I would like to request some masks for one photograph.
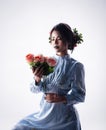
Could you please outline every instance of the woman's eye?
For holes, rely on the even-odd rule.
[[[55,39],[53,38],[51,38],[51,41],[55,41]]]
[[[62,40],[62,38],[60,37],[58,37],[57,40]]]
[[[62,38],[61,37],[57,37],[55,40],[55,38],[51,38],[51,41],[62,40]]]

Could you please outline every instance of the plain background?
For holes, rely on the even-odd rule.
[[[35,112],[39,107],[39,102],[41,97],[41,93],[37,95],[30,92],[29,85],[33,79],[33,75],[25,59],[26,54],[30,53],[37,54],[42,53],[46,55],[53,55],[54,53],[48,41],[49,33],[51,28],[56,24],[63,22],[69,24],[72,28],[76,28],[83,34],[84,42],[75,49],[71,56],[84,64],[85,68],[86,78],[86,85],[87,93],[85,102],[77,105],[76,106],[79,112],[81,122],[83,130],[104,130],[106,121],[105,112],[106,107],[105,102],[106,102],[105,97],[105,79],[106,75],[105,70],[105,53],[106,49],[105,40],[105,22],[106,18],[105,15],[106,9],[106,5],[105,0],[43,0],[0,0],[0,130],[9,130],[21,119],[26,116]]]

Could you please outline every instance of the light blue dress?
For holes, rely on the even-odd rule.
[[[33,83],[32,81],[30,90],[35,93],[43,92],[43,96],[40,104],[40,108],[41,108],[39,112],[33,114],[28,116],[23,119],[18,123],[16,125],[13,129],[14,130],[81,130],[81,127],[79,117],[76,109],[74,105],[80,102],[84,102],[85,98],[85,84],[84,79],[85,75],[84,68],[83,64],[70,57],[69,55],[66,55],[62,57],[58,56],[56,56],[57,62],[57,64],[55,68],[55,71],[42,80],[41,81],[40,83],[36,85],[34,81]],[[44,99],[45,95],[45,93],[54,93],[65,96],[67,100],[67,102],[66,104],[61,102],[57,103],[49,103]]]

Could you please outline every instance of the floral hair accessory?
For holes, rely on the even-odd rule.
[[[30,53],[31,54],[27,54],[26,57],[27,62],[30,66],[30,67],[32,70],[34,72],[36,68],[40,66],[43,67],[44,71],[43,75],[47,75],[53,72],[54,71],[54,67],[55,67],[57,62],[55,61],[57,60],[52,57],[46,57],[41,54],[42,55],[38,55],[34,56],[34,55]]]
[[[83,41],[83,37],[81,33],[78,33],[78,31],[75,27],[73,30],[74,38],[75,38],[75,42],[76,42],[74,47],[78,46],[77,45],[77,44],[81,44]]]

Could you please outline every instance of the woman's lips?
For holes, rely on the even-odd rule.
[[[54,46],[55,49],[59,49],[59,46]]]

